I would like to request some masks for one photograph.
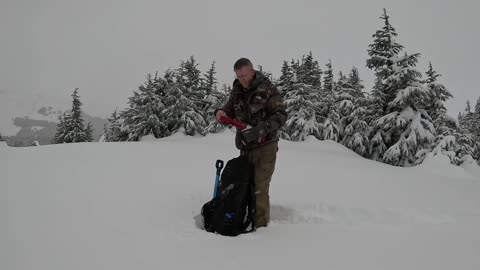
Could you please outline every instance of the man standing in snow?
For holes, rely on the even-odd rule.
[[[237,78],[234,80],[232,90],[225,105],[221,108],[215,110],[214,114],[219,123],[222,116],[227,116],[249,125],[251,127],[242,131],[237,129],[235,140],[236,147],[240,150],[240,154],[248,157],[254,166],[254,174],[256,189],[256,227],[266,227],[270,219],[269,185],[275,168],[276,158],[278,150],[278,129],[285,125],[287,118],[287,112],[281,96],[277,88],[273,85],[271,81],[260,72],[255,70],[251,61],[245,58],[240,58],[234,65],[234,71]]]

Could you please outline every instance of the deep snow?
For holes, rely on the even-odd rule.
[[[137,269],[417,269],[480,269],[480,175],[477,167],[454,167],[441,157],[426,161],[423,165],[412,168],[398,168],[364,159],[337,143],[310,138],[304,142],[280,141],[277,164],[271,185],[271,222],[269,227],[259,229],[254,233],[232,238],[208,233],[202,230],[199,215],[201,207],[212,195],[215,173],[215,161],[220,158],[225,161],[238,155],[233,139],[234,134],[228,130],[206,137],[187,137],[179,134],[159,140],[146,139],[142,142],[69,144],[22,148],[0,146],[0,269],[11,270]]]

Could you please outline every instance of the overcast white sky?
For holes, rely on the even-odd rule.
[[[13,91],[23,94],[40,94],[49,96],[53,103],[70,102],[70,95],[75,87],[79,88],[85,110],[92,115],[106,117],[118,106],[123,107],[132,91],[144,82],[146,74],[178,66],[180,60],[193,55],[199,60],[201,69],[206,70],[212,61],[216,59],[219,81],[231,84],[233,78],[232,65],[237,58],[246,57],[278,76],[284,59],[297,58],[311,50],[322,66],[331,58],[337,74],[340,69],[346,71],[353,65],[358,67],[367,87],[371,88],[373,75],[365,66],[368,45],[372,42],[372,34],[383,25],[379,18],[383,7],[387,8],[399,35],[398,41],[406,46],[408,52],[419,52],[423,55],[419,67],[424,72],[429,59],[443,76],[441,80],[454,94],[455,99],[447,104],[453,116],[463,109],[467,97],[474,103],[480,95],[478,86],[480,35],[479,2],[474,0],[452,1],[416,0],[388,1],[373,0],[363,1],[277,1],[246,0],[184,1],[140,0],[134,1],[0,0],[0,91]]]

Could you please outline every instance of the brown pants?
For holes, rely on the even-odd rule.
[[[254,166],[254,174],[256,190],[256,227],[266,227],[270,219],[270,213],[269,190],[270,183],[275,167],[276,157],[278,150],[278,142],[272,142],[255,149],[246,151],[240,151],[240,154],[248,156],[250,161]]]

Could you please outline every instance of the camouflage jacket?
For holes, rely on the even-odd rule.
[[[240,150],[250,150],[274,141],[278,141],[278,130],[285,125],[288,116],[286,111],[286,107],[280,94],[276,86],[266,77],[260,71],[255,71],[255,76],[249,88],[244,88],[237,79],[233,83],[233,87],[226,103],[223,107],[219,108],[214,111],[214,116],[218,110],[223,110],[229,117],[237,120],[243,123],[255,126],[261,121],[265,122],[268,129],[267,139],[264,143],[256,142],[249,145],[245,145],[241,142],[239,129],[236,134],[235,143],[236,147]]]

